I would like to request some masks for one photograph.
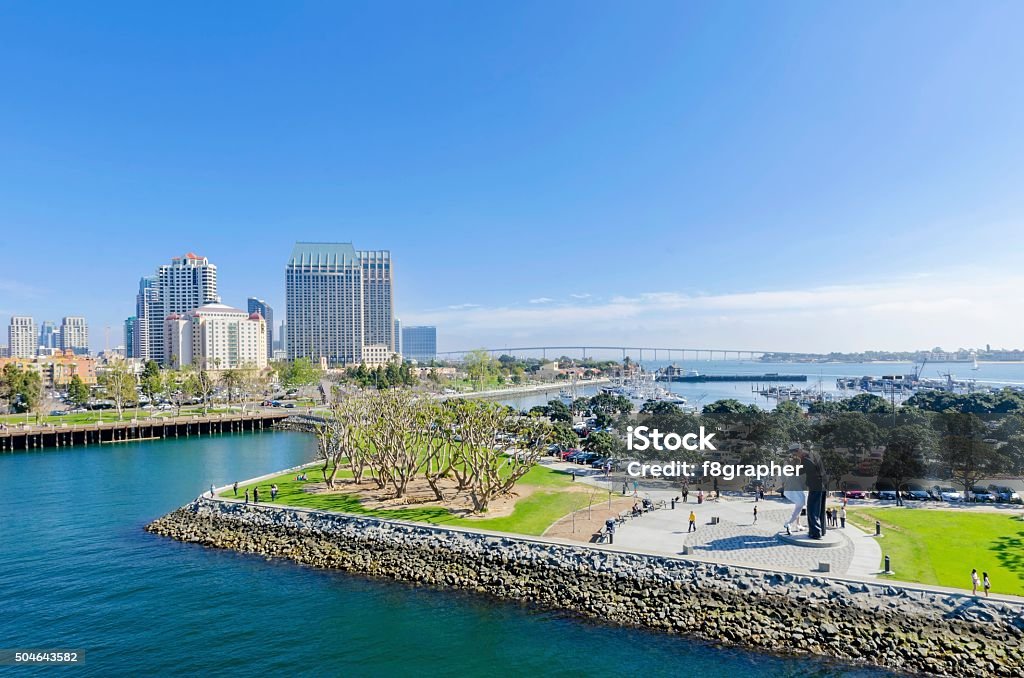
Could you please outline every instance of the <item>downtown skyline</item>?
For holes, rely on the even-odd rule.
[[[842,4],[797,13],[785,8],[692,7],[654,3],[631,9],[599,4],[505,8],[260,8],[241,16],[222,8],[165,17],[166,33],[127,8],[56,17],[30,5],[7,11],[0,54],[19,67],[0,75],[13,100],[0,111],[0,140],[8,160],[0,170],[0,229],[8,256],[0,273],[0,327],[14,314],[55,321],[71,312],[89,319],[92,349],[102,349],[107,325],[118,345],[139,278],[173,256],[193,251],[217,263],[224,302],[243,308],[248,296],[264,299],[284,318],[284,265],[295,240],[371,242],[395,257],[395,315],[408,325],[437,325],[439,350],[568,343],[692,345],[816,352],[1024,344],[1024,303],[1019,299],[1024,141],[1016,131],[1024,102],[1018,71],[1024,52],[1014,34],[1024,10],[1009,3],[952,3],[928,12],[905,4],[867,15]]]

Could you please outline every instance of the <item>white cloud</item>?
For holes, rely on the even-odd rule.
[[[460,310],[464,310],[478,308],[481,306],[479,304],[469,303],[463,303],[459,304],[447,306],[447,309],[456,311]]]
[[[580,300],[591,298],[592,295],[588,293],[578,293],[576,294],[569,294],[570,298]]]
[[[670,291],[651,292],[630,296],[616,296],[604,302],[547,306],[532,299],[530,307],[458,307],[458,313],[407,314],[417,321],[439,325],[439,342],[444,349],[457,350],[472,346],[556,345],[561,344],[626,345],[644,344],[671,347],[798,351],[839,351],[974,346],[990,343],[995,346],[1021,346],[1024,341],[1024,276],[946,272],[941,276],[916,276],[863,284],[834,285],[805,289],[774,289],[731,293],[694,295]]]
[[[528,300],[530,304],[546,304],[550,303],[554,301],[553,299],[546,297],[539,297]]]

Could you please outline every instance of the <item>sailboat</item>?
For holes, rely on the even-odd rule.
[[[972,365],[971,370],[976,371],[980,369],[977,359],[976,355],[974,356],[973,357],[973,361]]]

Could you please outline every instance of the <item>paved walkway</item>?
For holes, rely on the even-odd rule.
[[[776,537],[792,512],[793,504],[777,497],[755,502],[752,496],[724,496],[718,501],[707,501],[698,506],[694,492],[690,492],[688,504],[678,502],[675,509],[656,510],[629,520],[615,532],[615,547],[682,556],[684,546],[690,547],[692,555],[705,559],[769,569],[779,568],[791,571],[819,572],[821,563],[828,563],[831,574],[873,577],[879,573],[882,552],[875,538],[852,526],[834,530],[842,536],[842,545],[832,548],[812,548],[784,543]],[[613,496],[621,497],[622,479],[607,482],[601,473],[570,464],[555,462],[553,468],[576,469],[579,481],[613,490]],[[656,503],[663,500],[670,505],[672,497],[679,496],[679,491],[652,483],[639,486],[639,496],[649,498]],[[697,517],[697,531],[687,534],[689,513],[692,509]],[[752,520],[755,505],[758,509],[757,524]],[[718,524],[711,524],[712,517],[718,517]],[[632,485],[627,490],[632,495]]]

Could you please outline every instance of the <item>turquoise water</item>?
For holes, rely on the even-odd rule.
[[[876,363],[770,363],[746,360],[682,361],[673,359],[672,364],[706,374],[761,374],[770,373],[807,375],[807,382],[773,382],[769,385],[788,385],[802,388],[837,392],[836,379],[840,377],[880,376],[913,373],[917,367],[912,362]],[[1024,386],[1024,363],[981,363],[978,370],[972,370],[970,363],[927,363],[921,373],[924,378],[941,379],[949,372],[957,380],[976,380],[979,386]],[[757,382],[745,382],[661,383],[672,391],[686,397],[690,404],[698,407],[721,399],[735,399],[741,402],[755,404],[767,409],[774,407],[775,401],[755,394],[753,388]],[[518,409],[524,409],[543,404],[557,396],[557,391],[546,394],[516,397],[501,401]],[[656,370],[671,364],[666,360],[644,360],[642,364],[646,370]],[[589,396],[598,393],[598,387],[578,388],[578,396]]]
[[[46,669],[62,675],[196,675],[205,671],[245,676],[266,675],[424,676],[551,675],[715,676],[754,671],[771,676],[883,675],[810,660],[780,659],[714,647],[684,639],[587,623],[570,617],[462,593],[419,589],[393,582],[372,580],[171,541],[142,532],[144,524],[195,497],[213,482],[219,485],[295,465],[312,458],[312,439],[306,435],[281,432],[172,440],[0,455],[0,648],[77,648],[85,651],[84,665]],[[26,675],[43,670],[4,667],[0,673]]]

